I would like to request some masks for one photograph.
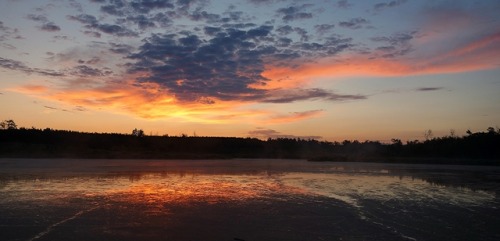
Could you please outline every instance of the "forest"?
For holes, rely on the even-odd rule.
[[[215,159],[238,158],[272,158],[305,159],[312,161],[343,161],[411,163],[458,164],[500,165],[500,129],[489,127],[486,131],[473,133],[469,131],[462,136],[451,135],[442,137],[429,138],[424,141],[415,140],[403,142],[398,139],[392,139],[392,143],[383,143],[376,141],[368,141],[346,140],[342,142],[331,142],[308,139],[279,138],[263,140],[255,138],[227,137],[206,137],[182,135],[178,136],[148,136],[141,130],[135,129],[129,134],[105,133],[89,133],[63,130],[28,128],[18,128],[14,121],[7,120],[0,123],[0,158],[96,158],[111,159],[115,158],[128,159]]]

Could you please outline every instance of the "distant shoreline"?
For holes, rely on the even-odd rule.
[[[314,162],[364,162],[387,163],[441,164],[464,165],[500,165],[500,131],[489,127],[487,132],[469,133],[462,137],[451,136],[430,139],[425,141],[408,141],[404,143],[398,139],[393,139],[391,144],[386,144],[375,141],[367,141],[363,142],[346,140],[342,142],[331,142],[306,139],[281,138],[262,140],[254,138],[224,137],[172,136],[148,136],[136,133],[131,135],[121,134],[93,133],[87,133],[46,129],[0,129],[0,158],[64,158],[97,159],[181,159],[187,160],[248,158],[259,159],[303,159]]]

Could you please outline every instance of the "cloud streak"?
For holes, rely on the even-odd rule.
[[[320,136],[300,136],[288,134],[284,134],[278,131],[271,129],[263,129],[262,128],[255,130],[247,132],[249,136],[258,138],[263,139],[269,139],[267,138],[276,139],[281,138],[298,139],[302,139],[311,140],[309,139],[315,140],[322,139],[322,137]]]

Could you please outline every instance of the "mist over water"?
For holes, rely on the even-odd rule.
[[[71,234],[78,240],[95,239],[136,240],[146,238],[159,241],[168,236],[176,240],[190,240],[197,237],[204,237],[208,240],[232,240],[236,238],[247,240],[299,240],[309,236],[307,240],[380,238],[388,240],[437,240],[444,237],[453,240],[494,240],[500,237],[495,227],[500,223],[498,192],[500,188],[500,168],[491,167],[353,163],[311,163],[301,160],[168,160],[17,160],[1,159],[0,184],[0,229],[12,240],[49,240]],[[192,231],[201,229],[215,230],[208,237]],[[124,227],[136,232],[123,232]],[[353,231],[346,226],[358,228]]]

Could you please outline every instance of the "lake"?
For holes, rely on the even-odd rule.
[[[500,167],[363,163],[317,163],[300,160],[91,160],[66,159],[0,159],[0,240],[205,240],[232,241],[273,240],[500,240]]]

